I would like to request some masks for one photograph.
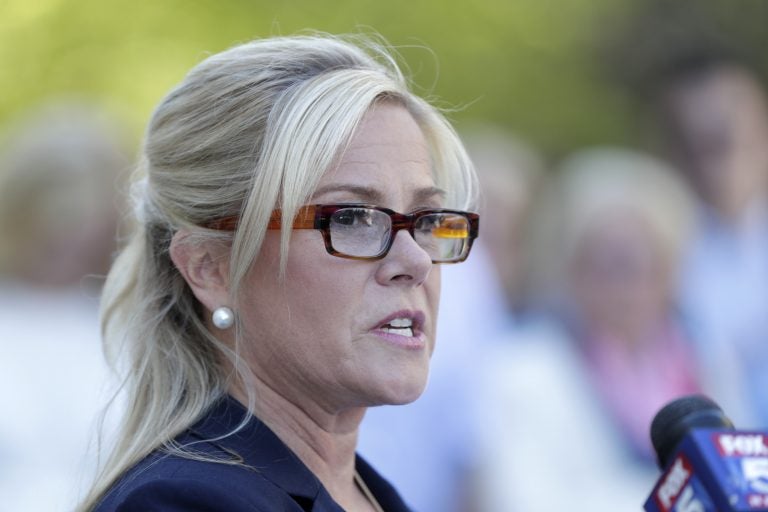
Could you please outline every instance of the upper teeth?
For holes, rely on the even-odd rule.
[[[408,318],[396,318],[389,322],[390,326],[398,328],[403,328],[412,327],[413,323],[412,319]]]
[[[382,327],[383,331],[388,333],[395,334],[402,336],[410,337],[414,336],[413,327],[413,320],[409,318],[397,318],[392,320],[387,324]]]

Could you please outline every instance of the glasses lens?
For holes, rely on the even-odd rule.
[[[331,244],[334,250],[349,256],[360,257],[372,257],[380,255],[385,249],[388,243],[391,231],[391,220],[388,214],[375,209],[350,207],[339,209],[331,215],[329,228],[330,230]]]
[[[416,241],[430,256],[434,262],[448,262],[461,260],[465,258],[469,249],[469,237],[470,229],[469,220],[463,215],[452,213],[434,213],[419,217],[414,228],[414,237]]]

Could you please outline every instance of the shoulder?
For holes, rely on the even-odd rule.
[[[128,487],[117,493],[112,493],[96,508],[96,512],[142,512],[160,510],[168,512],[195,510],[203,512],[224,511],[270,511],[270,504],[265,500],[264,506],[260,507],[238,493],[227,490],[225,486],[220,486],[203,479],[168,478],[145,481]]]
[[[244,465],[204,460],[197,460],[181,456],[156,452],[133,468],[115,484],[95,510],[95,512],[131,512],[160,510],[167,512],[195,510],[200,511],[239,511],[300,510],[293,499],[284,491],[262,475],[258,470]],[[208,450],[203,450],[200,455],[217,456]]]
[[[203,417],[173,441],[173,446],[180,447],[170,452],[159,448],[127,471],[113,484],[94,512],[114,512],[155,511],[172,512],[184,510],[237,512],[247,510],[252,512],[280,510],[286,512],[312,510],[341,512],[317,478],[287,446],[262,422],[232,398],[227,396],[213,405]]]

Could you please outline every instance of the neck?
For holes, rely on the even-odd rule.
[[[346,510],[367,510],[367,500],[354,482],[356,448],[359,426],[365,412],[365,407],[330,412],[317,404],[309,404],[290,399],[256,376],[249,386],[258,400],[250,406],[250,411],[271,429],[301,460],[320,481],[335,501]],[[241,385],[230,389],[230,393],[245,406],[249,406],[248,394]]]

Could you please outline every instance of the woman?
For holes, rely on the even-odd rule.
[[[478,216],[457,209],[471,206],[475,188],[472,167],[455,133],[439,113],[409,91],[392,58],[375,43],[360,40],[357,45],[329,36],[302,36],[255,41],[212,56],[194,68],[157,108],[147,130],[143,176],[137,188],[139,229],[112,267],[105,290],[103,322],[109,356],[126,358],[129,411],[115,449],[82,509],[102,512],[141,510],[242,510],[387,511],[408,510],[395,491],[355,453],[358,427],[368,406],[407,403],[417,398],[424,388],[434,341],[440,279],[438,264],[465,260],[477,232]]]

